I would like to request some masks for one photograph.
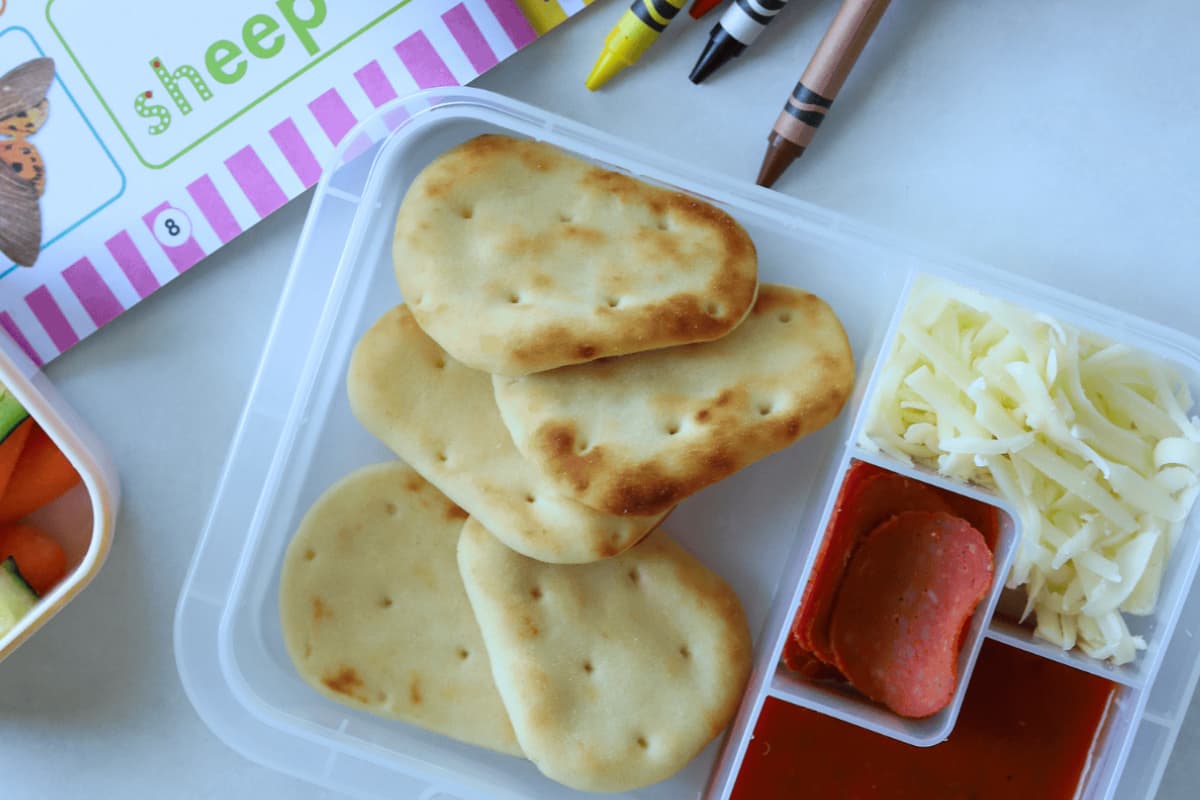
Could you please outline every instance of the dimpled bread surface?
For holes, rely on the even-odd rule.
[[[602,513],[564,496],[517,451],[497,411],[489,376],[456,362],[420,329],[406,306],[398,306],[386,313],[360,338],[349,365],[348,386],[352,411],[363,426],[457,503],[484,523],[510,547],[530,557],[555,563],[581,563],[613,556],[631,547],[658,523],[664,514],[648,516],[620,516]]]
[[[473,368],[497,374],[521,375],[599,358],[718,338],[732,331],[752,305],[757,287],[757,258],[751,238],[732,217],[708,203],[584,162],[550,145],[497,135],[482,135],[448,151],[429,164],[412,183],[398,212],[392,256],[399,288],[421,327],[457,360]]]
[[[458,548],[459,567],[489,652],[495,680],[525,755],[549,778],[578,790],[612,792],[625,791],[666,779],[682,768],[729,724],[748,679],[752,656],[750,634],[740,601],[728,585],[659,530],[619,557],[585,565],[552,565],[528,559],[506,547],[473,518],[464,525]]]
[[[398,719],[462,741],[512,755],[522,755],[494,683],[484,643],[463,586],[456,560],[456,547],[466,514],[404,463],[394,462],[361,468],[329,488],[308,511],[288,547],[283,561],[279,602],[286,649],[300,675],[320,693],[343,704],[389,718]]]
[[[697,491],[823,427],[837,416],[852,390],[855,363],[844,328],[830,307],[816,295],[786,286],[763,284],[751,313],[739,327],[721,340],[620,357],[517,378],[495,377],[492,381],[501,415],[519,450],[559,491],[597,509],[616,514],[654,514],[671,507]]]

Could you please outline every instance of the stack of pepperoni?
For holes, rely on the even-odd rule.
[[[970,617],[991,586],[998,519],[996,508],[863,462],[854,463],[846,476],[783,655],[787,667],[813,679],[846,680],[863,694],[902,716],[919,719],[936,713],[950,703],[956,686],[958,652]]]

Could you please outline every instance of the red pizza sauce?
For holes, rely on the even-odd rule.
[[[983,644],[955,729],[948,740],[931,748],[914,747],[771,697],[765,701],[730,800],[1003,800],[1069,800],[1074,797],[1096,735],[1115,687],[1110,681],[990,640]]]

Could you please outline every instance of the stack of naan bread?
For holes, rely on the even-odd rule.
[[[657,527],[679,501],[832,421],[852,390],[853,359],[842,325],[826,303],[801,289],[758,283],[756,251],[747,233],[726,213],[704,202],[586,163],[544,144],[485,134],[438,157],[413,182],[398,213],[393,255],[403,303],[390,310],[360,338],[348,369],[349,397],[356,418],[403,460],[362,468],[329,489],[307,513],[284,558],[280,608],[287,647],[301,675],[319,691],[341,702],[531,761],[549,778],[578,789],[617,792],[659,781],[677,772],[728,725],[744,689],[752,662],[751,635],[733,589]]]

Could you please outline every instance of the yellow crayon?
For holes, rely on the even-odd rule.
[[[567,16],[560,5],[556,0],[517,0],[517,5],[531,24],[537,34],[541,36],[562,22],[566,20]]]
[[[587,88],[594,91],[602,86],[623,69],[633,65],[659,36],[688,0],[633,0],[631,7],[627,9],[606,39],[604,49],[588,77],[586,83]]]

